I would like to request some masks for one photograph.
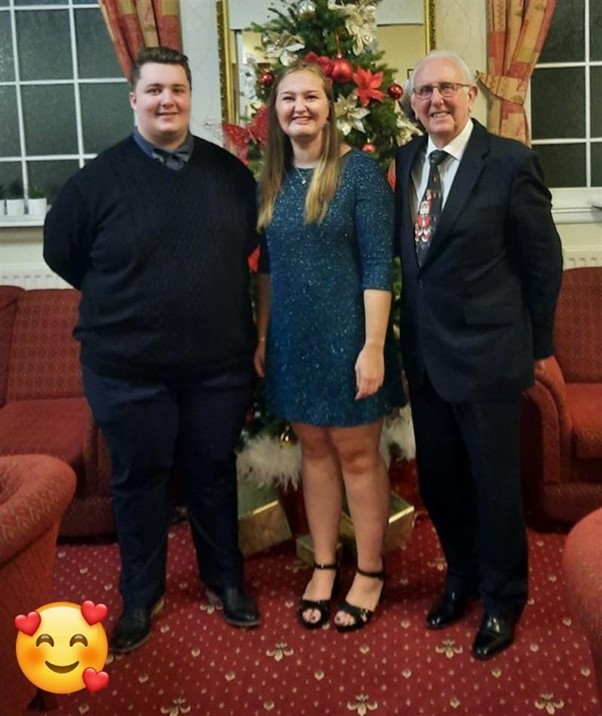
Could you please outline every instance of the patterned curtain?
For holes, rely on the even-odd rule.
[[[544,44],[556,5],[556,0],[488,0],[488,34],[487,38],[488,60],[488,73],[477,73],[477,77],[489,93],[488,120],[488,129],[498,135],[512,138],[530,144],[530,134],[524,106],[529,81]]]
[[[179,0],[98,0],[110,36],[125,77],[129,79],[132,62],[143,47],[166,46],[181,51],[181,41]]]

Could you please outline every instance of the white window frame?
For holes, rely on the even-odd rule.
[[[537,139],[532,137],[532,144],[535,149],[538,144],[586,144],[586,187],[558,188],[550,187],[553,195],[554,213],[556,223],[579,223],[602,222],[602,187],[592,187],[591,145],[602,143],[602,137],[592,137],[591,122],[591,96],[590,75],[589,68],[594,67],[602,67],[602,61],[592,61],[590,57],[590,35],[589,31],[590,21],[589,9],[591,3],[596,0],[585,0],[584,7],[584,22],[585,60],[580,62],[552,63],[540,63],[536,65],[535,71],[545,71],[563,68],[583,67],[585,74],[585,136],[577,138],[547,139]],[[530,115],[530,101],[526,108]]]
[[[128,83],[124,77],[96,77],[92,79],[79,77],[75,17],[75,10],[86,9],[94,9],[101,12],[98,2],[79,3],[74,5],[73,0],[59,0],[52,4],[16,6],[14,0],[9,0],[9,7],[0,7],[0,13],[10,13],[11,20],[14,66],[14,81],[0,81],[0,86],[15,87],[19,138],[19,153],[11,156],[0,156],[0,163],[21,163],[21,178],[26,196],[29,183],[27,161],[38,161],[77,160],[79,168],[83,167],[86,161],[95,157],[96,153],[84,153],[84,146],[80,89],[80,85],[121,84]],[[20,72],[16,15],[22,12],[47,11],[64,11],[68,9],[73,79],[41,80],[21,80]],[[32,85],[39,86],[44,85],[49,86],[72,85],[74,89],[75,117],[77,140],[77,152],[69,154],[41,155],[26,154],[24,118],[21,88]]]

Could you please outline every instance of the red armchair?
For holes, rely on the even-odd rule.
[[[599,698],[602,703],[602,509],[598,509],[587,516],[572,528],[567,538],[563,554],[563,573],[569,606],[573,614],[583,627],[589,645],[593,660]]]
[[[555,322],[555,356],[546,361],[545,370],[537,370],[535,385],[524,394],[522,409],[522,457],[523,479],[527,513],[536,526],[564,528],[573,524],[602,504],[602,266],[565,270]]]
[[[59,535],[67,537],[106,536],[114,533],[110,494],[110,465],[104,441],[92,418],[82,387],[79,360],[79,347],[72,334],[77,318],[79,292],[72,289],[45,289],[25,290],[12,286],[0,286],[0,455],[47,454],[60,458],[72,467],[77,476],[76,494],[62,521]]]
[[[15,644],[17,636],[14,619],[18,614],[27,614],[52,600],[52,579],[58,529],[63,514],[74,494],[76,479],[74,472],[67,464],[53,457],[41,455],[0,456],[0,678],[3,685],[0,701],[0,713],[16,716],[24,711],[38,690],[21,673],[15,654]]]

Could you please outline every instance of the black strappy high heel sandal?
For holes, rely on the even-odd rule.
[[[317,600],[313,600],[302,598],[298,613],[300,622],[306,629],[313,630],[321,627],[328,622],[330,614],[330,604],[337,587],[337,579],[338,575],[335,575],[335,579],[330,597],[327,599]],[[319,564],[314,561],[312,568],[322,570],[337,570],[337,564]],[[310,621],[305,618],[303,613],[308,610],[315,610],[319,612],[320,616],[316,621]]]
[[[352,617],[354,621],[348,624],[340,624],[335,622],[335,628],[342,633],[355,631],[363,628],[368,625],[376,611],[350,604],[347,600],[344,600],[338,610]],[[379,598],[379,603],[382,596],[386,574],[384,568],[377,572],[370,572],[363,570],[358,565],[357,572],[362,576],[383,581],[383,589]]]

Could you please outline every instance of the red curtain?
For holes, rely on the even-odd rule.
[[[99,0],[99,4],[119,61],[125,76],[129,79],[132,62],[142,48],[162,45],[181,51],[181,40],[179,0]]]
[[[484,86],[489,95],[488,118],[488,127],[491,132],[530,144],[530,134],[524,104],[529,82],[545,41],[556,5],[556,0],[488,0],[488,32],[487,39],[488,61],[487,73],[477,73],[477,77]]]

